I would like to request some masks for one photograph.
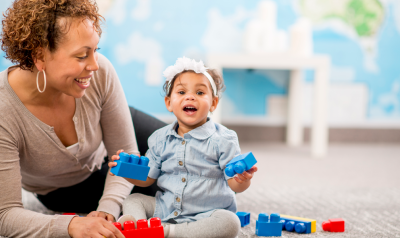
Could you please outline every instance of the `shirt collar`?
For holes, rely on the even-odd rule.
[[[216,128],[214,122],[208,116],[207,120],[208,121],[201,126],[200,126],[192,130],[187,133],[188,134],[194,138],[198,139],[199,140],[203,140],[209,138],[216,130]],[[174,135],[176,137],[180,137],[176,131],[176,127],[178,126],[178,122],[177,119],[174,123],[170,124],[169,128],[166,134],[166,136],[170,135]]]

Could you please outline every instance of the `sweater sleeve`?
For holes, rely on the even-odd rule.
[[[99,64],[103,68],[98,77],[105,77],[101,81],[105,80],[103,84],[103,89],[101,94],[102,108],[100,121],[103,134],[103,139],[109,158],[116,153],[119,149],[123,149],[125,152],[130,153],[139,154],[138,148],[135,136],[132,120],[127,102],[123,90],[116,72],[111,63],[103,56],[99,55]],[[133,187],[133,185],[121,177],[107,175],[104,191],[97,210],[107,212],[111,214],[117,219],[120,212],[122,203],[124,200],[130,193]]]
[[[0,205],[0,235],[3,236],[16,238],[25,237],[40,237],[49,238],[54,237],[69,238],[68,230],[68,226],[73,216],[55,215],[46,215],[23,209],[21,194],[21,187],[20,160],[17,146],[17,142],[5,127],[0,125]]]

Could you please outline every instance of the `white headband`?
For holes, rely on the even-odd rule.
[[[180,58],[178,58],[174,66],[169,66],[163,73],[164,77],[166,77],[166,81],[168,82],[168,93],[169,91],[171,86],[171,82],[174,77],[185,70],[192,70],[196,73],[201,73],[205,75],[208,79],[212,87],[213,92],[215,97],[217,97],[217,89],[214,81],[210,74],[207,72],[207,68],[204,65],[202,61],[196,62],[194,59],[192,60],[188,58],[184,57]]]

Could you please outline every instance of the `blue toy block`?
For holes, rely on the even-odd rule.
[[[249,224],[250,222],[250,213],[244,212],[237,212],[236,214],[239,218],[241,225],[241,227],[243,227]]]
[[[139,180],[146,181],[149,173],[150,167],[148,167],[149,160],[147,157],[143,156],[140,157],[136,155],[132,154],[130,155],[124,152],[119,153],[120,159],[114,161],[118,163],[115,167],[111,168],[111,172],[116,175],[118,176]]]
[[[281,236],[282,234],[282,224],[280,220],[280,215],[276,213],[274,213],[270,215],[270,220],[268,214],[262,213],[260,213],[257,221],[256,222],[256,235],[259,236]]]
[[[240,174],[248,170],[254,166],[257,162],[257,161],[252,153],[253,152],[248,152],[248,153],[240,155],[234,158],[226,165],[225,172],[227,176],[232,177],[236,174]]]
[[[285,215],[281,215],[282,229],[284,229],[288,231],[295,231],[298,233],[306,233],[304,234],[314,233],[316,230],[316,220],[305,218],[290,216]]]

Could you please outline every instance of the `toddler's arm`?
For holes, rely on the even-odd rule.
[[[251,183],[251,179],[253,178],[255,172],[257,172],[258,168],[255,166],[252,167],[252,168],[247,171],[245,171],[241,174],[237,174],[232,178],[227,180],[229,186],[234,192],[239,193],[243,192],[244,191],[249,187]]]
[[[125,178],[127,181],[135,185],[136,186],[143,187],[147,187],[153,184],[153,183],[157,180],[149,177],[148,176],[146,181],[137,180],[128,178]],[[124,151],[123,150],[119,150],[115,156],[114,154],[111,158],[112,162],[109,162],[108,164],[110,168],[114,167],[118,164],[117,163],[113,161],[118,160],[120,159],[119,154]],[[114,174],[110,172],[108,173],[113,176],[114,176]],[[139,157],[141,156],[139,155],[138,155]]]

